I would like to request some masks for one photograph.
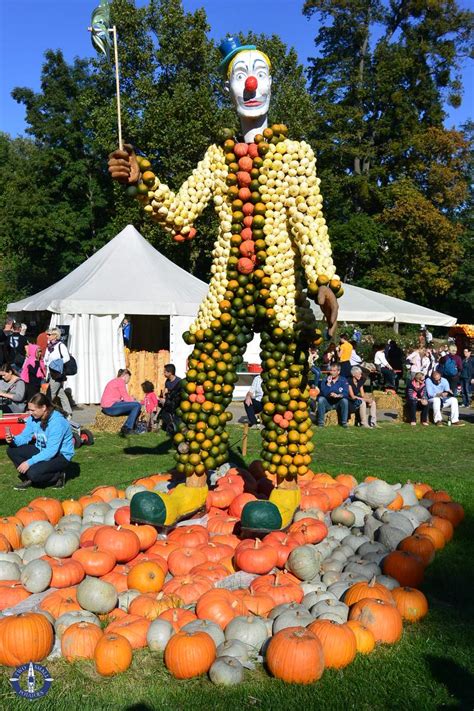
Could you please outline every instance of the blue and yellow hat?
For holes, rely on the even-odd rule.
[[[255,50],[257,49],[255,45],[241,45],[238,39],[229,35],[223,40],[219,46],[219,49],[223,58],[219,65],[219,69],[224,75],[227,71],[228,65],[234,56],[238,53],[245,50]]]

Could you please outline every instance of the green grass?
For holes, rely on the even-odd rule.
[[[472,633],[474,620],[472,551],[474,510],[473,425],[460,429],[413,428],[388,424],[375,431],[332,428],[317,431],[315,438],[314,469],[331,473],[351,472],[359,479],[369,474],[383,476],[388,482],[427,480],[434,488],[446,488],[466,509],[466,520],[456,531],[454,541],[438,554],[427,572],[423,589],[429,600],[430,612],[423,622],[405,626],[402,640],[394,646],[377,648],[369,657],[358,656],[353,664],[339,672],[328,670],[317,684],[306,686],[289,686],[269,677],[262,667],[246,672],[245,683],[228,691],[215,687],[205,678],[179,682],[172,679],[164,667],[160,656],[144,650],[135,653],[132,667],[126,673],[110,680],[99,677],[90,663],[68,664],[61,660],[46,664],[54,679],[49,695],[35,704],[35,708],[71,711],[77,709],[144,709],[183,710],[209,707],[216,711],[234,709],[288,710],[297,708],[314,709],[417,709],[472,709],[474,705],[474,659]],[[74,459],[81,474],[68,482],[63,491],[45,490],[59,498],[76,497],[103,483],[125,486],[139,476],[166,470],[173,462],[172,450],[163,436],[145,435],[124,441],[112,435],[99,435],[94,447],[81,449]],[[16,475],[2,448],[0,452],[0,514],[10,514],[37,496],[38,491],[13,492]],[[0,709],[30,709],[30,702],[21,700],[12,692],[8,680],[10,671],[3,668],[0,672]],[[232,462],[242,462],[240,447],[241,428],[232,427]],[[247,462],[258,456],[259,434],[251,430]]]

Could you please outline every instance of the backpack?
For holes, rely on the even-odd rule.
[[[446,377],[454,377],[458,374],[458,370],[455,359],[448,355],[443,365],[443,375]]]
[[[73,355],[69,352],[70,360],[64,363],[63,372],[64,376],[72,376],[77,374],[78,370],[77,362]],[[61,352],[61,344],[59,347],[60,354]]]

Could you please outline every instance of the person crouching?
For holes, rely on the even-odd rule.
[[[26,422],[25,429],[18,435],[12,437],[11,432],[6,432],[6,441],[8,445],[7,454],[15,466],[22,483],[14,486],[14,490],[24,490],[33,485],[53,485],[59,488],[64,486],[66,478],[66,470],[74,454],[74,447],[72,431],[68,422],[60,412],[56,410],[50,400],[43,393],[38,393],[29,400],[27,410],[30,415]]]

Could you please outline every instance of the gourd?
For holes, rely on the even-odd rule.
[[[77,587],[77,599],[82,608],[92,612],[106,614],[116,607],[118,598],[117,591],[113,585],[105,581],[87,576]]]
[[[146,637],[148,648],[153,651],[163,652],[165,649],[170,639],[174,633],[174,629],[170,622],[166,620],[157,618],[159,619],[152,621],[148,629]]]
[[[322,557],[318,550],[312,545],[302,545],[292,550],[287,560],[286,566],[295,576],[301,580],[309,581],[315,577],[320,572]]]
[[[73,552],[79,548],[79,536],[72,532],[67,532],[55,531],[46,539],[44,546],[46,554],[51,557],[62,558],[67,558],[71,556]]]
[[[54,531],[52,524],[48,521],[38,520],[40,521],[34,521],[26,526],[21,533],[21,545],[27,548],[33,545],[43,545],[47,539]]]
[[[274,620],[272,630],[273,634],[275,634],[281,630],[290,627],[305,627],[313,621],[313,617],[309,610],[288,610],[278,615]]]
[[[263,620],[257,616],[237,616],[227,624],[225,631],[225,640],[238,640],[259,651],[267,638],[267,629]]]
[[[209,678],[213,684],[223,686],[232,686],[241,683],[244,677],[244,670],[242,665],[238,659],[234,657],[224,655],[217,658],[211,666],[209,670]]]
[[[52,576],[52,570],[51,566],[46,560],[36,559],[28,563],[22,570],[20,579],[22,584],[28,592],[35,593],[43,592],[49,587]]]

